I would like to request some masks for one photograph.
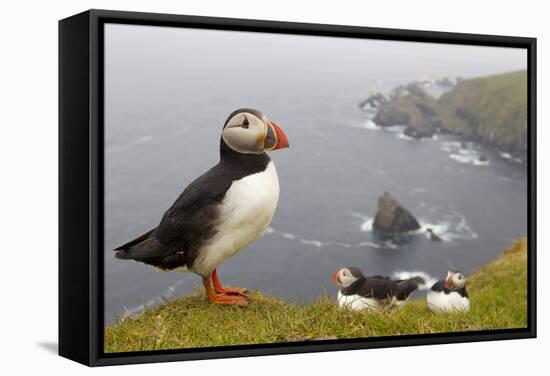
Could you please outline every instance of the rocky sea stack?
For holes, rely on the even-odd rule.
[[[378,199],[378,211],[374,219],[373,226],[373,232],[384,237],[389,237],[406,234],[419,229],[420,225],[416,218],[406,209],[402,207],[400,203],[387,192],[386,192]]]

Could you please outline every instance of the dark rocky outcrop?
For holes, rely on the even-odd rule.
[[[363,102],[359,103],[359,107],[367,114],[371,117],[376,115],[382,104],[387,102],[389,100],[381,92],[375,92],[370,94]]]
[[[439,86],[447,88],[453,87],[455,84],[449,77],[445,77],[443,78],[436,81],[436,82]]]
[[[378,126],[389,126],[402,125],[406,126],[405,134],[414,138],[428,138],[433,136],[440,128],[440,123],[437,117],[438,111],[438,105],[437,101],[416,84],[411,84],[405,87],[399,87],[393,90],[390,97],[394,99],[385,102],[380,105],[377,113],[373,120]]]
[[[386,236],[394,236],[408,233],[419,229],[420,225],[414,216],[387,192],[386,192],[378,199],[378,210],[373,223],[373,232],[379,235]]]
[[[371,94],[370,93],[369,97],[360,103],[359,102],[359,107],[365,111],[369,112],[378,110],[381,104],[388,102],[387,98],[381,93],[379,92],[375,92]]]

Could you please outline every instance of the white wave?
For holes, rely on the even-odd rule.
[[[469,156],[476,156],[478,155],[476,150],[470,149],[464,149],[460,148],[459,150],[458,148],[458,153],[462,155]]]
[[[511,154],[503,152],[499,154],[501,155],[500,156],[504,159],[509,159],[511,158]]]
[[[354,248],[354,245],[349,243],[335,242],[333,243],[329,243],[326,245],[332,245],[344,248]]]
[[[449,158],[463,164],[469,164],[475,166],[487,166],[491,163],[488,159],[484,158],[480,155],[478,150],[474,148],[473,143],[469,142],[468,143],[455,141],[448,141],[441,143],[440,149],[448,153],[449,153]]]
[[[395,132],[402,133],[406,128],[406,126],[404,125],[396,125],[392,126],[387,126],[383,127],[384,130],[390,132]]]
[[[416,231],[416,233],[421,234],[427,235],[427,229],[431,229],[435,235],[439,236],[443,241],[450,241],[449,235],[450,233],[451,222],[447,220],[443,220],[442,222],[436,223],[431,223],[422,219],[419,220],[421,228]]]
[[[318,247],[318,248],[323,247],[323,243],[320,241],[316,240],[300,239],[300,242],[306,245],[310,245]]]
[[[395,271],[392,276],[393,278],[401,280],[408,279],[416,277],[421,277],[426,283],[419,285],[419,290],[427,290],[431,288],[438,280],[425,272],[421,271]]]
[[[361,220],[360,230],[363,232],[369,232],[372,230],[372,226],[374,219],[374,218],[363,214],[358,212],[352,211],[351,214],[352,216],[357,218]]]
[[[370,120],[367,120],[364,126],[365,129],[374,130],[380,130],[383,128],[379,126],[373,121],[369,119]]]
[[[416,139],[407,135],[403,133],[399,133],[397,136],[397,138],[404,140],[411,141],[415,141]]]
[[[472,156],[470,155],[454,154],[450,154],[449,157],[450,158],[458,162],[463,163],[471,163],[477,158],[472,158]]]
[[[462,145],[463,144],[459,141],[446,141],[441,144],[442,147],[455,148],[460,148]]]
[[[356,248],[369,247],[376,248],[378,249],[383,247],[379,244],[369,241],[363,241],[356,244]]]
[[[391,240],[387,240],[384,242],[384,246],[383,248],[395,249],[399,248],[399,245],[395,243],[390,239]]]
[[[366,232],[371,232],[374,220],[374,218],[366,218],[363,222],[360,227],[361,231]]]
[[[487,166],[491,163],[490,162],[489,160],[478,160],[480,159],[476,160],[472,163],[476,166]]]
[[[431,136],[433,137],[428,137],[416,138],[409,136],[404,133],[399,133],[397,136],[397,138],[408,141],[433,141],[438,140],[438,136],[435,134]]]
[[[470,164],[476,166],[488,166],[490,163],[490,161],[486,159],[484,160],[480,159],[479,155],[471,153],[472,154],[450,154],[449,157],[450,158],[460,163],[466,164]]]
[[[125,144],[112,146],[106,148],[105,153],[109,154],[122,151],[134,146],[144,143],[148,142],[154,138],[150,135],[145,135],[135,140],[133,140]]]
[[[476,239],[478,235],[470,226],[465,216],[460,213],[451,207],[447,212],[440,208],[434,207],[431,211],[436,216],[440,217],[441,219],[437,221],[431,221],[420,218],[421,228],[417,231],[426,235],[428,227],[429,228],[444,241],[452,241],[458,239]]]
[[[457,238],[466,238],[473,239],[478,238],[478,234],[470,227],[465,217],[459,213],[455,211],[455,212],[459,217],[459,221],[457,225],[456,226],[457,233],[452,233],[448,235],[452,238],[450,239]]]
[[[296,236],[294,234],[288,233],[283,233],[283,237],[287,239],[292,239],[290,240],[296,239]]]
[[[275,233],[275,229],[271,228],[273,227],[269,227],[267,228],[265,233],[267,234],[271,234]]]

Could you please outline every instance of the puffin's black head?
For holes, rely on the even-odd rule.
[[[364,277],[360,269],[356,267],[350,267],[346,267],[342,268],[337,271],[332,275],[332,279],[333,283],[340,287],[347,287],[349,286],[358,280]]]
[[[455,271],[451,270],[447,273],[444,284],[444,288],[451,290],[459,290],[463,288],[466,284],[466,279],[463,273],[459,271]]]
[[[222,143],[224,143],[233,151],[243,154],[261,154],[265,151],[270,151],[289,147],[288,139],[285,134],[278,125],[271,121],[262,113],[256,110],[244,108],[237,110],[230,114],[224,125],[222,133]]]

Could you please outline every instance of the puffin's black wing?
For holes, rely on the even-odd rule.
[[[420,277],[415,277],[408,279],[404,280],[396,281],[396,286],[394,294],[398,300],[404,300],[408,298],[411,293],[417,289],[420,285],[425,283],[424,279]]]
[[[388,277],[376,276],[366,278],[364,282],[357,292],[361,296],[372,298],[379,300],[384,300],[395,296],[399,300],[405,300],[413,291],[417,289],[420,284],[424,283],[423,279],[419,277],[415,277],[407,280],[399,280],[395,281]]]
[[[446,290],[444,287],[444,281],[442,280],[438,281],[431,287],[431,291],[442,292]]]
[[[171,207],[165,212],[159,225],[154,229],[131,241],[115,249],[117,258],[126,259],[133,259],[165,269],[171,269],[182,266],[188,266],[192,265],[203,242],[213,235],[217,224],[219,205],[233,181],[230,171],[225,171],[222,165],[218,164],[190,184],[180,195]]]
[[[150,241],[151,234],[157,229],[155,228],[151,230],[132,240],[125,244],[118,247],[113,250],[117,252],[115,255],[117,258],[124,259],[132,259],[138,256],[137,250],[145,247]]]
[[[364,297],[373,298],[378,300],[382,300],[386,299],[392,295],[392,292],[395,287],[395,282],[387,277],[377,276],[373,276],[365,279],[364,283],[358,288],[357,294]]]
[[[115,251],[126,251],[148,239],[152,233],[157,229],[155,228],[143,234],[135,239],[130,241],[127,243],[116,248]],[[117,255],[118,257],[118,252]]]

